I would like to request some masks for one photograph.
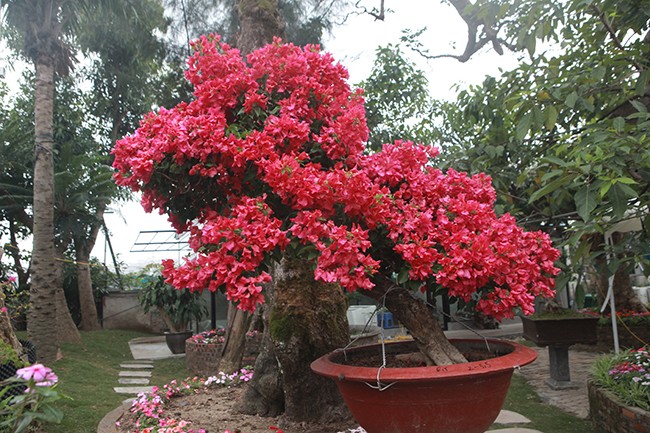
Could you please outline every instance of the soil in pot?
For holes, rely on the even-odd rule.
[[[414,342],[406,346],[394,347],[389,343],[387,346],[385,357],[386,363],[385,367],[390,368],[403,368],[426,367],[426,363]],[[372,349],[357,351],[335,358],[336,362],[339,362],[345,365],[363,367],[373,367],[377,368],[383,365],[383,360],[384,356],[376,345],[371,345]],[[464,346],[460,346],[461,352],[469,362],[481,361],[505,355],[509,352],[495,348],[490,351],[487,346],[482,347]]]

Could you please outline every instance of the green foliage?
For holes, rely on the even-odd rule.
[[[372,150],[380,150],[383,143],[391,143],[398,139],[428,144],[432,142],[434,137],[434,130],[432,122],[432,107],[428,89],[428,82],[423,72],[415,67],[413,63],[407,60],[398,46],[390,45],[376,49],[376,56],[374,65],[369,77],[358,86],[364,89],[368,127],[370,131],[369,146]]]
[[[570,0],[560,2],[523,0],[512,4],[503,17],[509,17],[504,32],[515,48],[527,50],[530,58],[498,78],[489,77],[479,86],[460,92],[455,103],[440,103],[439,108],[443,126],[441,143],[447,143],[443,155],[444,163],[472,173],[483,171],[491,174],[498,193],[497,206],[504,212],[509,212],[531,229],[542,229],[553,235],[569,251],[572,267],[579,268],[603,256],[604,246],[595,240],[620,222],[645,216],[650,199],[650,141],[648,137],[650,96],[649,76],[647,72],[650,47],[647,43],[650,9],[632,0],[614,2]],[[647,250],[647,235],[641,232],[628,235],[620,247],[640,261]],[[539,41],[556,41],[556,45],[544,52],[532,45],[535,38]]]
[[[198,320],[208,312],[204,302],[199,293],[195,292],[191,292],[187,289],[179,290],[164,281],[165,279],[159,271],[155,271],[150,274],[142,276],[142,286],[138,294],[138,299],[146,314],[153,309],[157,309],[171,332],[180,332],[185,330],[188,322],[193,319]]]
[[[25,361],[21,360],[19,356],[11,345],[5,342],[0,340],[0,364],[4,365],[5,364],[11,363],[15,366],[19,368],[25,365]]]

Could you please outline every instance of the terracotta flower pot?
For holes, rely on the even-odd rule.
[[[369,433],[484,433],[498,416],[507,392],[514,369],[532,362],[538,357],[534,350],[510,341],[488,340],[490,351],[500,356],[485,360],[447,366],[396,368],[361,367],[342,364],[345,354],[341,351],[328,354],[314,361],[310,367],[315,373],[335,379],[339,389],[350,411],[362,427]],[[381,354],[381,344],[347,349],[348,358],[358,358],[368,354]],[[486,347],[485,340],[451,340],[461,351],[482,349]],[[386,344],[386,353],[391,354],[417,350],[413,341]],[[379,376],[383,390],[376,389]]]

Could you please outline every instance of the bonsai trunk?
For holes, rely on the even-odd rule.
[[[350,339],[346,314],[347,300],[339,286],[315,281],[310,263],[302,260],[284,258],[275,270],[273,278],[275,286],[264,315],[266,324],[262,351],[257,359],[255,367],[256,373],[239,405],[239,410],[245,413],[274,416],[284,410],[285,417],[294,421],[327,422],[348,418],[349,414],[333,381],[316,375],[310,369],[311,362],[317,358],[336,349],[345,347]]]
[[[375,281],[376,285],[372,291],[364,293],[389,309],[395,317],[399,321],[408,329],[428,365],[447,365],[468,362],[465,358],[447,339],[438,321],[433,314],[431,308],[420,299],[413,297],[409,290],[396,286],[389,280]]]

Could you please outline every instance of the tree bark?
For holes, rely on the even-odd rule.
[[[344,419],[350,416],[333,381],[316,375],[310,369],[311,362],[317,358],[336,349],[345,347],[350,340],[346,314],[348,303],[342,289],[336,285],[314,281],[310,263],[302,260],[284,258],[274,272],[274,297],[265,314],[268,320],[262,352],[256,361],[256,373],[239,407],[243,412],[273,416],[284,407],[284,416],[292,421],[327,422]]]
[[[272,42],[274,37],[281,37],[284,32],[284,27],[278,9],[278,0],[237,0],[236,5],[240,22],[240,27],[235,46],[242,52],[240,53],[245,56],[256,49]]]
[[[64,274],[64,263],[62,250],[67,249],[62,245],[59,249],[56,264],[55,300],[56,316],[56,330],[58,343],[77,343],[81,342],[81,336],[71,315],[65,296],[63,288]]]
[[[230,373],[238,371],[242,367],[242,363],[244,352],[246,334],[250,325],[251,317],[249,313],[239,310],[235,305],[230,303],[228,313],[228,327],[222,352],[222,356],[219,365],[220,371]]]
[[[89,262],[90,258],[90,247],[87,243],[87,239],[80,239],[76,236],[75,241],[75,252],[77,272],[77,282],[81,316],[80,329],[86,331],[92,331],[100,329],[93,291]]]
[[[93,291],[89,260],[90,262],[90,253],[95,244],[103,218],[105,205],[100,204],[97,209],[95,216],[96,220],[91,227],[87,236],[83,233],[75,236],[74,241],[77,266],[77,278],[81,317],[80,328],[85,331],[91,331],[100,329]]]
[[[275,302],[275,290],[273,284],[268,284],[265,291],[267,303],[259,307],[264,325],[263,330],[263,338],[260,353],[255,362],[253,379],[249,382],[245,393],[238,402],[236,408],[241,413],[271,417],[276,417],[282,414],[285,408],[284,395],[282,384],[282,373],[275,354],[274,343],[271,337],[268,324],[271,307]]]
[[[58,342],[56,332],[56,307],[55,303],[56,285],[56,273],[53,219],[54,197],[52,124],[53,120],[54,62],[53,57],[42,54],[35,60],[35,127],[34,196],[33,210],[34,220],[30,299],[31,305],[28,315],[28,333],[36,348],[38,360],[48,365],[55,361],[58,350]]]
[[[407,289],[393,285],[390,280],[378,280],[374,289],[364,294],[374,299],[381,305],[385,305],[394,315],[409,331],[428,365],[447,365],[468,362],[465,358],[447,339],[438,321],[433,314],[432,310],[423,300],[415,298]]]

